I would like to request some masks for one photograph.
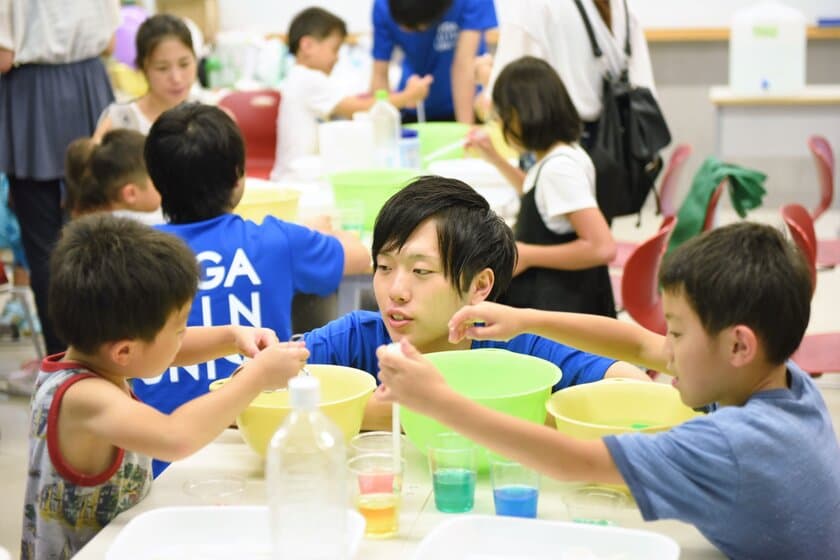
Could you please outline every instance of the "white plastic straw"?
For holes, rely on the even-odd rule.
[[[426,155],[423,159],[423,163],[428,163],[437,159],[443,156],[464,146],[464,139],[460,139],[457,141],[442,147]]]
[[[418,123],[424,123],[426,122],[424,102],[422,100],[417,103],[416,107],[417,119]]]
[[[400,405],[397,403],[392,403],[392,455],[393,467],[395,476],[399,475],[401,468],[401,438],[400,415]]]

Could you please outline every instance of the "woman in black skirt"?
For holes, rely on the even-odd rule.
[[[64,351],[64,345],[54,332],[48,318],[48,259],[64,221],[62,202],[63,159],[66,147],[75,138],[92,135],[100,112],[113,100],[113,93],[100,55],[110,47],[119,22],[120,0],[12,0],[0,4],[0,170],[8,175],[10,184],[10,200],[20,220],[24,249],[31,268],[31,286],[34,293],[48,354]]]

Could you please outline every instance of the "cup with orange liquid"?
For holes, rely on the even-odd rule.
[[[399,527],[399,518],[404,460],[394,461],[391,453],[369,453],[356,455],[348,461],[350,476],[350,484],[353,491],[353,500],[357,509],[366,520],[365,537],[377,539],[389,538],[397,534]]]

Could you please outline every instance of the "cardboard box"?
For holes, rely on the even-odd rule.
[[[168,13],[188,18],[195,22],[198,27],[202,32],[206,43],[214,41],[215,36],[219,29],[218,4],[218,0],[156,0],[157,13]]]

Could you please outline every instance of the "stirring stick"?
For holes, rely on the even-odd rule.
[[[424,102],[422,100],[417,103],[416,107],[417,119],[418,123],[425,123],[426,121]]]
[[[400,405],[397,403],[392,403],[392,459],[395,478],[400,475],[401,463],[401,442],[400,411]]]
[[[457,141],[442,147],[426,155],[423,159],[423,163],[428,163],[437,159],[451,152],[461,148],[464,146],[464,141],[462,138]]]

